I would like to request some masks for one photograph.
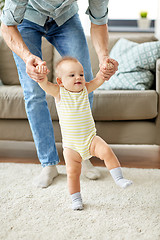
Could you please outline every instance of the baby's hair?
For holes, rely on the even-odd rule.
[[[55,71],[57,75],[58,73],[58,69],[61,64],[66,61],[80,62],[76,59],[76,58],[68,56],[66,56],[62,58],[58,61],[57,62],[55,66]]]
[[[68,56],[66,56],[62,58],[56,63],[56,69],[62,62],[67,61],[71,61],[78,62],[78,60],[76,58]]]

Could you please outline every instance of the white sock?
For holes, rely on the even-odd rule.
[[[100,174],[99,170],[94,167],[90,161],[91,160],[83,160],[82,163],[82,174],[86,177],[92,180],[94,180],[100,178]]]
[[[124,179],[122,173],[122,171],[120,167],[116,167],[118,168],[111,169],[110,172],[111,176],[112,176],[116,184],[122,188],[126,188],[132,184],[133,182],[130,180]]]
[[[76,193],[75,193],[71,195],[72,205],[72,209],[75,210],[83,210],[83,205],[82,201],[81,194],[82,193],[78,192]]]
[[[34,179],[33,184],[38,187],[45,188],[49,186],[52,182],[54,178],[58,176],[58,172],[56,166],[52,165],[51,166],[47,166],[43,168],[40,174],[41,175],[39,175]]]

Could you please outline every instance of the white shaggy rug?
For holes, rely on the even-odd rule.
[[[41,170],[41,166],[32,164],[0,163],[0,239],[3,240],[152,240],[160,240],[160,170],[133,169],[123,168],[124,176],[134,181],[134,185],[126,190],[121,189],[115,185],[106,168],[98,167],[102,174],[101,179],[94,181],[81,177],[81,189],[84,205],[84,211],[73,211],[70,207],[70,198],[68,193],[65,166],[58,166],[59,174],[51,186],[45,189],[37,189],[32,184],[32,180]]]

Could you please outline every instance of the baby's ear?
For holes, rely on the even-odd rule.
[[[56,79],[57,83],[59,86],[63,86],[61,79],[62,78],[57,77]]]

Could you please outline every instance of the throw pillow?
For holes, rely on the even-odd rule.
[[[160,56],[160,41],[148,42],[143,43],[139,44],[128,40],[123,38],[121,38],[115,45],[111,50],[110,57],[117,60],[119,64],[118,71],[111,77],[109,81],[106,81],[103,85],[99,87],[99,89],[112,90],[124,89],[125,90],[146,90],[151,88],[153,84],[156,67],[156,61]]]

